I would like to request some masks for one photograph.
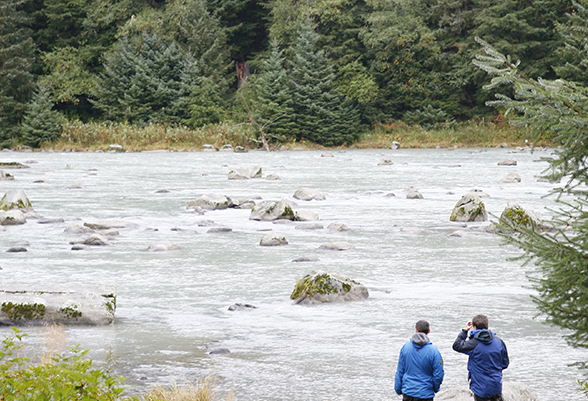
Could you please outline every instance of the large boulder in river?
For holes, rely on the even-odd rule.
[[[189,209],[195,208],[200,208],[204,210],[219,210],[226,209],[233,206],[232,200],[223,195],[215,194],[204,194],[198,198],[188,202],[187,207]]]
[[[289,202],[285,200],[279,201],[263,201],[257,204],[251,209],[250,220],[267,221],[272,221],[282,219],[291,220],[295,220],[295,214]]]
[[[32,212],[33,210],[31,203],[23,190],[9,190],[3,197],[0,201],[0,210],[7,211],[13,209],[18,209],[25,213],[28,212]]]
[[[20,225],[26,223],[26,217],[22,211],[18,210],[10,210],[6,211],[0,210],[0,226],[11,225]]]
[[[486,221],[488,218],[485,206],[478,194],[474,192],[469,192],[458,201],[450,216],[450,221],[463,222],[475,222]]]
[[[262,168],[259,166],[254,166],[252,167],[240,167],[236,169],[232,170],[228,173],[228,180],[243,180],[255,178],[260,178],[262,175]]]
[[[14,176],[12,174],[4,172],[4,170],[0,170],[0,181],[3,181],[14,180]]]
[[[11,284],[0,286],[0,326],[5,325],[9,326],[57,324],[74,325],[106,325],[113,322],[116,308],[116,292],[114,286],[102,286],[96,287],[80,285],[54,286],[32,286]]]
[[[314,200],[325,200],[325,196],[320,192],[316,190],[308,188],[300,188],[293,194],[294,198],[301,200],[309,201]]]
[[[502,395],[503,401],[537,401],[537,396],[530,391],[524,384],[511,382],[503,382],[503,388]],[[465,387],[452,388],[438,392],[435,396],[435,401],[473,401],[474,397],[473,394],[469,388],[464,386]]]
[[[367,288],[361,284],[349,278],[335,274],[330,274],[323,271],[312,271],[303,277],[296,285],[290,297],[298,304],[313,304],[331,302],[338,302],[359,300],[368,298],[369,294]]]
[[[499,219],[499,231],[510,231],[512,226],[521,226],[527,229],[531,229],[538,233],[545,233],[553,230],[553,226],[550,224],[542,220],[541,216],[535,212],[526,210],[518,204],[506,206]]]

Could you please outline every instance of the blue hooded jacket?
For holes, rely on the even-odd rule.
[[[506,346],[503,341],[488,329],[479,329],[471,332],[467,340],[468,333],[465,329],[459,334],[453,345],[453,350],[469,355],[468,366],[470,384],[470,388],[474,394],[482,398],[490,398],[502,394],[502,370],[507,368],[509,364],[509,359]]]
[[[401,349],[395,379],[395,390],[397,394],[405,394],[412,397],[427,399],[434,397],[435,393],[439,391],[444,376],[443,363],[441,355],[437,348],[430,342],[428,336],[423,333],[417,332],[412,336],[411,340],[404,344]]]

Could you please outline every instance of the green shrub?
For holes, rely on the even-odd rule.
[[[85,358],[87,350],[83,351],[76,347],[70,349],[71,355],[57,354],[47,363],[35,365],[28,359],[19,356],[19,350],[23,347],[22,340],[26,335],[20,330],[13,328],[13,332],[2,341],[2,347],[0,351],[0,400],[6,401],[47,400],[97,400],[101,401],[120,400],[123,389],[121,385],[122,378],[113,377],[108,369],[97,369],[93,367],[93,361]],[[136,399],[124,397],[128,401]]]

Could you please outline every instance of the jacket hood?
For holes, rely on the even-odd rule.
[[[419,348],[429,343],[429,341],[430,341],[428,337],[425,333],[417,332],[412,336],[412,338],[411,339],[414,345],[418,347]]]
[[[492,342],[496,334],[492,332],[488,329],[479,329],[470,333],[470,337],[471,337],[481,342],[486,343],[488,344]]]

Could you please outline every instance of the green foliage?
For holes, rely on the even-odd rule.
[[[336,146],[345,143],[352,143],[359,135],[359,115],[354,106],[348,101],[344,101],[334,86],[335,76],[333,69],[325,55],[324,51],[316,49],[319,35],[308,20],[300,30],[298,40],[293,50],[293,55],[290,82],[294,107],[294,117],[297,129],[294,133],[298,139],[304,138],[319,144],[330,146]]]
[[[170,44],[161,41],[157,34],[144,34],[142,46],[136,50],[131,47],[126,36],[122,37],[114,53],[107,57],[104,73],[98,78],[95,92],[96,100],[94,104],[103,111],[105,118],[114,121],[128,121],[133,123],[144,124],[153,121],[176,123],[180,121],[179,109],[173,105],[182,102],[182,98],[191,95],[185,91],[190,89],[190,85],[184,82],[192,82],[197,71],[190,56],[184,54],[174,42]]]
[[[254,108],[253,117],[262,130],[262,135],[266,135],[271,139],[281,142],[285,140],[288,136],[293,136],[296,130],[296,126],[293,122],[293,104],[287,72],[284,67],[285,63],[285,58],[283,55],[283,50],[279,49],[277,41],[273,41],[270,55],[268,59],[264,61],[261,72],[256,78],[253,85],[254,95]]]
[[[454,118],[450,116],[442,110],[435,108],[429,104],[422,109],[411,111],[407,111],[403,120],[408,123],[411,124],[421,125],[423,128],[428,129],[432,128],[439,124],[451,125],[455,123]]]
[[[50,142],[57,138],[62,128],[63,118],[57,111],[52,110],[53,104],[48,92],[44,87],[40,87],[33,97],[32,101],[28,106],[22,121],[22,137],[26,144],[35,147],[40,147],[43,143]]]
[[[34,78],[31,72],[34,55],[34,44],[30,36],[31,32],[29,28],[30,20],[23,10],[24,1],[18,0],[1,0],[0,5],[0,142],[0,147],[12,146],[18,138],[20,121],[34,90]]]
[[[578,0],[578,2],[573,2],[573,8],[571,12],[567,14],[568,18],[567,23],[558,25],[558,30],[565,40],[565,45],[557,49],[556,54],[561,61],[554,69],[560,77],[565,79],[583,83],[584,85],[588,84],[588,1],[584,0]]]
[[[488,73],[494,76],[488,90],[503,85],[513,86],[515,99],[496,94],[498,100],[491,105],[506,108],[511,122],[520,126],[529,126],[535,140],[549,134],[563,147],[555,152],[555,157],[543,159],[550,163],[549,172],[558,171],[565,180],[555,201],[561,206],[556,210],[552,222],[556,232],[537,234],[530,228],[515,224],[510,227],[519,236],[505,236],[506,241],[520,247],[525,253],[520,257],[527,263],[532,263],[537,267],[528,275],[539,295],[533,298],[541,312],[545,314],[549,323],[570,330],[565,336],[569,344],[580,347],[588,347],[588,252],[586,246],[588,242],[588,193],[585,189],[588,179],[586,167],[588,160],[588,89],[577,83],[561,80],[552,81],[540,79],[534,80],[521,73],[518,68],[519,62],[515,63],[482,40],[478,40],[485,52],[486,56],[478,56],[474,63]]]
[[[54,356],[50,363],[35,365],[30,360],[18,356],[19,352],[23,345],[22,340],[26,335],[17,329],[13,328],[13,333],[3,340],[0,352],[0,399],[7,401],[48,400],[94,400],[107,401],[120,400],[123,389],[121,386],[122,378],[113,377],[109,369],[94,369],[92,360],[85,358],[87,351],[82,351],[77,348],[70,348],[70,355],[62,354]]]

